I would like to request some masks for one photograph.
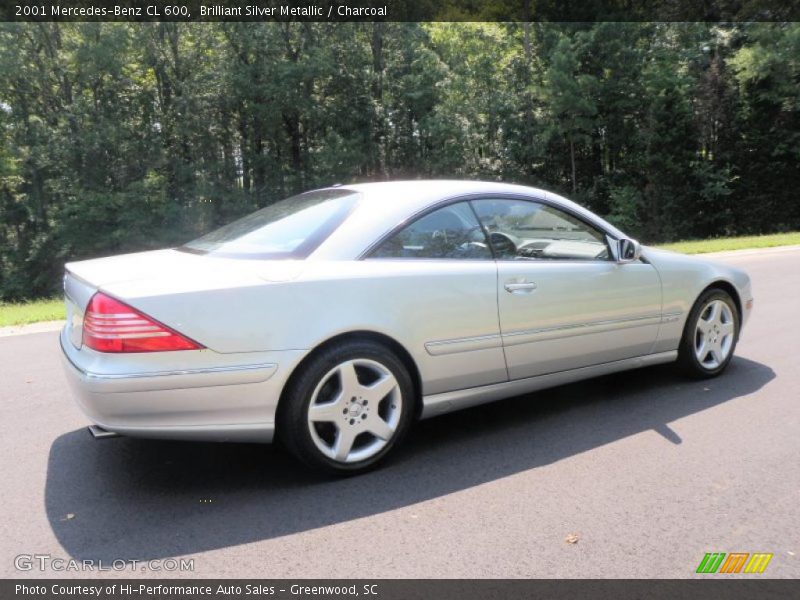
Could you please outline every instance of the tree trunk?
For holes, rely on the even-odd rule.
[[[372,168],[368,169],[367,176],[371,176],[376,171],[382,176],[386,177],[386,158],[384,145],[385,131],[383,115],[384,100],[383,95],[383,78],[385,66],[383,53],[384,37],[384,22],[374,22],[373,27],[371,45],[373,64],[372,96],[375,108],[372,136],[372,143],[374,147],[372,154]]]
[[[577,191],[576,172],[576,166],[575,155],[574,142],[572,137],[570,134],[569,140],[571,167],[572,191],[573,195],[575,195]]]

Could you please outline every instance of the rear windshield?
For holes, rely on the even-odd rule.
[[[189,252],[225,257],[272,259],[284,258],[291,259],[305,258],[319,246],[347,217],[356,205],[360,194],[347,189],[327,189],[305,193],[280,201],[231,223],[186,244],[178,249]]]

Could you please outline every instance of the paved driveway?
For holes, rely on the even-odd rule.
[[[754,281],[756,309],[726,376],[708,382],[687,381],[668,366],[615,375],[512,399],[419,423],[398,459],[380,471],[347,480],[321,480],[301,469],[278,447],[121,440],[94,441],[85,430],[86,421],[71,401],[61,369],[55,332],[0,338],[0,420],[4,501],[0,515],[0,575],[5,576],[80,576],[85,574],[14,570],[14,557],[22,553],[95,560],[193,558],[197,577],[690,577],[706,551],[775,553],[764,576],[800,578],[800,250],[729,255],[722,259],[747,267]]]

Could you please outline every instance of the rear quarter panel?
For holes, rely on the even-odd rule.
[[[493,261],[433,261],[365,260],[361,261],[306,261],[303,273],[294,280],[277,283],[265,281],[232,287],[202,290],[194,289],[182,282],[171,288],[168,281],[149,286],[136,281],[105,286],[108,292],[219,353],[237,353],[294,350],[309,351],[339,334],[361,331],[383,334],[399,342],[412,356],[420,372],[425,395],[508,380],[500,339],[496,300],[497,271]],[[425,343],[488,337],[479,347],[463,352],[433,355],[426,350]]]

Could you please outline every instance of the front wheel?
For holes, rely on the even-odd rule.
[[[278,417],[278,436],[295,456],[310,466],[333,474],[352,474],[367,470],[383,459],[402,438],[410,423],[414,406],[413,385],[405,365],[384,346],[368,340],[352,340],[336,344],[311,357],[287,388]]]
[[[685,372],[694,377],[706,378],[718,375],[726,368],[732,357],[738,340],[740,324],[738,311],[732,297],[726,292],[719,289],[712,289],[703,293],[695,304],[688,318],[679,350],[679,361]]]

